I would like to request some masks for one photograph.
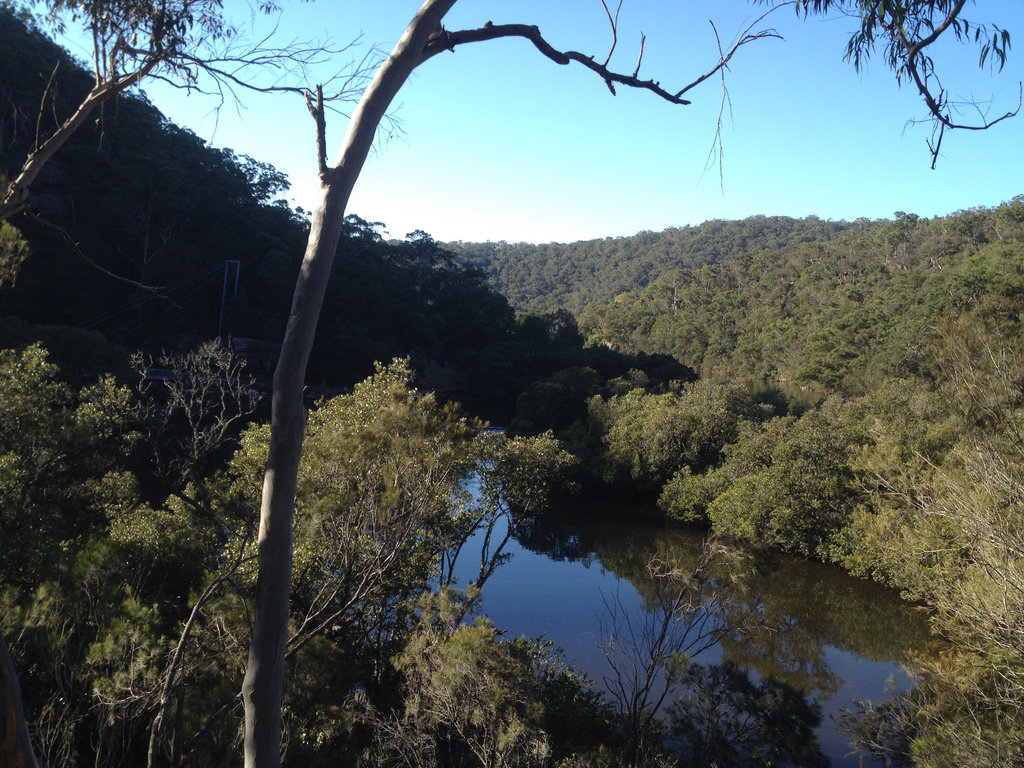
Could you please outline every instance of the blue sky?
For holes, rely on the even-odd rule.
[[[597,77],[578,66],[558,67],[520,39],[465,45],[423,64],[400,94],[395,112],[403,131],[381,139],[356,188],[349,211],[384,224],[391,238],[421,228],[440,240],[574,241],[760,214],[846,219],[891,217],[897,209],[930,217],[973,206],[992,206],[1024,192],[1024,115],[985,132],[948,133],[935,171],[926,146],[931,126],[907,124],[925,112],[913,88],[898,85],[879,57],[858,73],[842,57],[852,19],[801,19],[784,7],[766,21],[786,38],[759,41],[738,53],[726,75],[730,104],[723,121],[721,178],[712,150],[722,93],[720,80],[712,79],[692,91],[692,106],[673,106],[648,93],[621,88],[615,97]],[[226,146],[272,164],[291,178],[293,202],[309,209],[316,201],[316,165],[312,121],[298,96],[241,94],[241,106],[230,102],[219,110],[214,99],[153,84],[145,89],[160,109],[216,146]],[[642,74],[679,88],[711,67],[718,56],[711,20],[726,45],[764,10],[745,1],[624,0],[614,64],[630,73],[635,65],[641,31],[647,36]],[[599,0],[460,0],[445,24],[453,29],[512,22],[536,23],[552,44],[604,58],[611,36]],[[341,46],[356,38],[389,50],[418,6],[416,0],[319,0],[286,4],[277,24],[279,39],[330,40]],[[950,63],[944,84],[952,92],[993,103],[993,115],[1016,107],[1024,74],[1024,52],[1013,54],[1001,75],[979,70],[974,47],[947,45],[936,55]],[[971,20],[996,21],[1011,31],[1019,47],[1024,39],[1024,7],[1019,0],[987,0],[968,10]],[[333,158],[345,130],[344,116],[334,115],[328,122],[328,155]],[[245,30],[253,18],[242,0],[226,0],[226,14]],[[255,18],[260,30],[271,20]]]

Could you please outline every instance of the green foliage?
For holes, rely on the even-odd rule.
[[[623,755],[620,717],[588,678],[566,665],[548,643],[522,638],[507,641],[485,618],[461,624],[462,604],[444,591],[425,600],[418,625],[404,649],[392,659],[395,669],[401,673],[402,697],[400,707],[389,713],[373,707],[359,694],[351,704],[373,735],[362,759],[366,765],[452,766],[609,766],[622,764]]]
[[[468,509],[461,517],[458,510],[471,504],[463,481],[475,469],[478,453],[473,425],[453,407],[437,405],[432,395],[422,395],[409,387],[412,374],[407,361],[395,361],[355,387],[352,393],[321,403],[309,416],[296,497],[293,602],[298,617],[297,640],[331,626],[391,635],[403,627],[417,595],[427,589],[445,546],[471,530],[475,515]],[[250,505],[256,505],[267,448],[268,426],[249,428],[232,463],[232,472],[244,482]],[[387,654],[386,648],[368,651]]]
[[[589,345],[609,345],[625,353],[667,353],[694,369],[791,383],[822,390],[864,394],[888,377],[920,376],[927,361],[926,348],[931,329],[943,314],[962,312],[986,297],[1018,302],[1024,288],[1024,232],[1017,223],[1022,202],[1016,199],[993,209],[973,209],[926,221],[903,213],[891,222],[853,223],[835,238],[736,255],[713,264],[667,272],[642,289],[634,287],[610,300],[591,304],[580,316],[580,328]]]
[[[0,522],[6,547],[0,574],[0,595],[5,607],[2,630],[20,652],[20,672],[30,719],[38,724],[40,752],[48,763],[69,763],[84,753],[106,764],[137,764],[144,760],[148,728],[166,680],[168,651],[175,647],[193,599],[223,566],[223,537],[234,535],[227,520],[195,500],[195,488],[177,488],[174,499],[145,501],[153,476],[137,452],[139,403],[130,391],[107,376],[83,388],[70,384],[37,344],[0,352],[0,486],[5,512]],[[210,670],[210,657],[198,652],[186,666],[193,679]],[[180,715],[195,720],[202,705]]]
[[[159,613],[157,605],[145,606],[128,590],[118,615],[109,623],[100,639],[90,645],[87,658],[89,671],[92,675],[94,695],[98,701],[122,709],[144,709],[153,705],[157,683],[162,675],[163,664],[172,644],[171,639],[161,634]],[[120,711],[120,716],[129,717],[129,711]]]
[[[481,493],[491,505],[507,504],[516,516],[528,517],[546,511],[551,496],[556,490],[571,491],[572,485],[568,478],[575,465],[574,457],[565,450],[549,430],[541,435],[530,437],[499,438],[484,454],[489,466],[483,474]]]
[[[605,423],[607,451],[605,479],[612,482],[621,482],[627,478],[645,493],[657,493],[674,474],[684,468],[699,472],[717,463],[725,447],[736,440],[742,424],[749,420],[762,418],[767,414],[741,385],[702,380],[677,391],[654,396],[636,388],[624,395],[612,397],[602,404],[592,403],[592,415]]]
[[[591,367],[573,367],[560,370],[547,379],[534,381],[516,399],[515,415],[509,429],[518,434],[532,434],[538,432],[538,424],[558,431],[585,417],[587,400],[604,388],[604,379]]]
[[[829,559],[831,539],[846,523],[856,495],[852,471],[848,462],[849,440],[816,411],[804,416],[776,439],[769,449],[770,463],[745,475],[740,475],[723,495],[716,498],[709,509],[709,517],[717,530],[747,532],[747,537],[779,545],[786,549]],[[743,464],[742,454],[738,452],[734,460]],[[743,499],[752,492],[756,498],[750,500]]]
[[[481,618],[470,624],[450,626],[428,605],[421,620],[420,628],[394,663],[403,674],[406,691],[401,719],[378,731],[382,752],[416,753],[415,765],[461,765],[488,768],[500,766],[542,766],[548,763],[549,745],[538,724],[542,709],[533,697],[534,678],[531,670],[530,647],[526,642],[500,642],[494,627]]]
[[[300,752],[312,761],[326,749],[346,750],[361,742],[360,728],[346,711],[321,706],[339,691],[360,687],[373,711],[388,712],[400,703],[396,680],[405,679],[411,695],[427,697],[405,700],[408,721],[382,720],[390,725],[379,733],[397,741],[377,744],[383,754],[442,729],[454,729],[459,740],[484,743],[514,761],[527,745],[544,746],[534,723],[520,729],[525,703],[504,703],[503,695],[518,696],[529,669],[520,652],[495,640],[495,630],[478,625],[454,629],[479,595],[479,588],[503,558],[499,523],[507,528],[509,511],[526,516],[541,511],[551,490],[561,484],[572,460],[551,434],[510,439],[496,432],[483,430],[457,408],[413,389],[410,362],[397,359],[354,387],[352,392],[318,404],[309,414],[296,498],[291,655],[297,670],[295,686],[287,692],[289,718],[303,730]],[[267,451],[267,426],[253,426],[244,433],[230,468],[234,491],[256,505]],[[485,533],[479,576],[458,595],[451,584],[451,564],[477,530]],[[451,698],[471,710],[442,717],[431,707]],[[492,733],[490,717],[511,719]],[[241,574],[251,588],[255,574],[246,567]],[[439,581],[443,595],[430,597],[430,589]],[[436,675],[450,674],[441,691]],[[407,660],[391,668],[395,656]]]
[[[979,46],[979,66],[984,67],[987,62],[1001,70],[1005,63],[1010,46],[1010,33],[996,25],[979,24],[959,15],[956,0],[873,0],[853,2],[846,0],[800,0],[796,5],[798,11],[807,14],[825,14],[832,10],[843,11],[853,10],[859,16],[860,26],[850,37],[845,56],[859,69],[864,66],[874,51],[877,37],[885,41],[884,61],[894,72],[898,80],[909,77],[906,46],[917,43],[919,38],[928,37],[938,28],[948,26],[957,42],[972,41]],[[914,63],[926,73],[934,73],[935,66],[930,56],[917,53],[922,61]]]
[[[933,565],[946,556],[936,549],[931,557],[908,559],[907,553],[927,546],[917,537],[921,530],[916,513],[906,502],[905,492],[926,481],[943,462],[960,435],[961,425],[949,410],[949,402],[931,383],[918,379],[893,379],[884,381],[877,390],[861,399],[865,414],[868,439],[855,456],[854,463],[865,495],[854,511],[849,525],[841,534],[842,564],[851,571],[893,585],[911,595],[922,597],[927,593]]]
[[[22,351],[0,350],[0,489],[3,511],[0,515],[0,534],[9,549],[0,567],[3,583],[32,587],[66,562],[65,543],[70,543],[104,519],[104,510],[94,489],[86,480],[100,478],[121,454],[120,435],[126,424],[130,392],[107,379],[77,392],[58,378],[58,369],[48,361],[45,351],[39,346],[31,346]]]
[[[60,378],[72,384],[80,384],[104,375],[112,375],[119,383],[127,383],[136,379],[136,372],[130,369],[128,352],[122,347],[112,343],[97,331],[62,325],[34,325],[15,317],[0,318],[0,345],[4,348],[21,349],[37,343],[46,349],[50,360],[58,367]]]
[[[349,217],[311,370],[315,381],[346,385],[370,371],[374,360],[411,355],[312,411],[299,482],[287,719],[296,764],[351,758],[360,744],[384,762],[610,765],[620,763],[622,722],[587,682],[529,642],[506,642],[487,622],[460,623],[503,554],[499,522],[529,520],[578,467],[629,492],[639,488],[675,519],[709,521],[716,531],[832,561],[895,585],[932,606],[935,627],[949,645],[937,662],[921,661],[922,684],[890,709],[900,745],[924,764],[1014,764],[1021,756],[1021,503],[1022,365],[1020,303],[1024,295],[1024,199],[990,209],[973,209],[930,220],[898,212],[891,221],[840,223],[763,217],[573,245],[439,245],[422,232],[385,244],[372,223]],[[220,431],[202,446],[177,439],[213,418],[208,398],[162,411],[152,390],[147,410],[104,372],[119,366],[123,353],[94,332],[49,324],[82,320],[131,345],[212,334],[219,321],[224,258],[242,263],[239,293],[223,307],[232,336],[279,337],[307,223],[276,200],[288,181],[267,164],[208,146],[136,98],[123,98],[65,147],[32,203],[68,231],[68,242],[28,221],[0,228],[1,336],[14,349],[0,353],[0,622],[15,649],[47,763],[141,764],[152,719],[168,684],[167,748],[177,761],[224,762],[232,751],[232,726],[216,714],[234,697],[252,606],[251,526],[266,458],[266,427],[250,428],[226,471],[216,472],[232,430]],[[694,760],[817,764],[805,732],[815,713],[792,691],[764,676],[760,684],[728,667],[697,669],[678,654],[673,669],[688,669],[688,695],[677,708],[676,729]],[[0,176],[9,176],[54,115],[67,114],[91,80],[21,15],[0,8]],[[846,393],[802,414],[784,415],[739,385],[692,379],[695,368]],[[763,673],[776,656],[796,660],[799,674],[814,675],[817,657],[780,630],[788,613],[784,599],[741,606],[773,628],[746,652]],[[519,393],[511,438],[481,432],[461,411],[411,389],[414,364],[442,388],[506,416]],[[479,580],[450,594],[451,562],[475,530],[487,538]],[[192,7],[174,3],[162,10],[128,4],[98,25],[99,35]],[[221,35],[216,3],[171,35]],[[171,681],[167,659],[188,621],[185,660]],[[151,465],[131,422],[146,412],[149,443],[158,450]],[[488,274],[519,306],[538,312],[515,320],[508,303],[484,284]],[[635,550],[613,565],[631,574],[647,566],[650,553]],[[1005,55],[1007,38],[975,36],[985,57]],[[364,695],[363,721],[341,706],[340,690]],[[72,7],[87,16],[104,9],[86,2]],[[760,735],[744,741],[738,730],[754,723]],[[864,609],[843,604],[850,625]],[[140,284],[112,279],[88,262]],[[582,455],[574,463],[559,438]]]
[[[729,482],[724,474],[713,471],[695,475],[688,466],[679,469],[671,479],[663,485],[657,502],[660,510],[671,519],[684,522],[699,522],[703,523],[708,521],[708,508]]]
[[[543,732],[547,734],[553,763],[566,768],[570,765],[600,766],[612,763],[621,747],[621,736],[614,708],[590,678],[565,663],[559,652],[548,643],[521,640],[517,643],[528,644],[533,680],[542,709],[540,724]]]
[[[851,460],[851,449],[862,441],[856,415],[836,397],[800,417],[779,417],[764,423],[748,422],[740,426],[736,441],[726,447],[722,464],[699,478],[685,471],[662,491],[660,506],[684,519],[697,519],[705,515],[716,532],[752,542],[827,559],[835,559],[836,537],[848,522],[859,493]]]
[[[507,297],[516,310],[547,313],[563,310],[577,317],[589,303],[610,301],[624,291],[636,290],[680,267],[691,269],[767,248],[777,248],[805,241],[830,239],[855,225],[839,222],[828,222],[812,217],[800,220],[783,217],[756,216],[740,221],[712,220],[697,226],[668,229],[662,232],[644,232],[631,236],[564,244],[490,243],[453,243],[448,245],[459,258],[484,269],[492,285]]]
[[[182,581],[195,585],[203,575],[194,562],[158,560],[164,543],[158,541],[156,550],[146,550],[137,544],[128,548],[110,539],[100,529],[76,547],[71,566],[64,572],[56,574],[32,591],[21,594],[6,586],[2,598],[12,608],[6,612],[1,631],[16,639],[22,663],[21,673],[30,720],[42,735],[38,745],[45,760],[62,764],[83,751],[82,739],[88,739],[88,751],[114,766],[142,762],[153,708],[159,700],[168,654],[179,636],[177,622],[187,603],[180,593]],[[155,567],[172,567],[174,572],[155,571]]]
[[[29,254],[29,245],[20,234],[12,225],[5,221],[0,223],[0,289],[14,284],[20,267]],[[0,173],[0,188],[6,188],[7,182],[4,176]]]
[[[879,754],[923,764],[1014,765],[1024,753],[1024,735],[1020,728],[1024,690],[1024,660],[1020,653],[1022,553],[1021,443],[1022,375],[1019,312],[1000,300],[984,300],[974,310],[943,322],[929,352],[937,376],[932,391],[919,386],[902,397],[911,413],[874,424],[880,454],[870,461],[893,465],[875,473],[880,482],[867,507],[854,519],[852,553],[858,565],[871,567],[932,607],[932,627],[947,643],[938,655],[919,659],[920,678],[917,688],[885,706],[866,709],[855,727]],[[902,438],[916,449],[908,456],[896,447]]]
[[[456,262],[452,254],[424,234],[405,242],[384,243],[371,225],[350,214],[326,300],[311,361],[313,378],[337,382],[353,382],[371,373],[375,361],[408,355],[422,368],[430,362],[455,369],[454,385],[489,404],[489,398],[474,392],[478,375],[482,387],[493,373],[480,364],[480,356],[492,352],[505,353],[515,326],[512,313],[505,300],[486,286],[479,271]],[[497,396],[508,401],[514,394],[501,390]]]

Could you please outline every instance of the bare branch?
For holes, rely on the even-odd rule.
[[[202,466],[231,436],[256,408],[258,397],[252,390],[252,379],[245,371],[244,361],[219,341],[210,341],[183,355],[165,354],[156,361],[140,352],[132,356],[132,363],[140,373],[139,392],[144,397],[139,416],[149,441],[156,476],[171,489],[183,487],[201,475]],[[147,375],[154,370],[163,372],[160,376]]]
[[[645,35],[641,33],[640,49],[638,54],[637,63],[632,77],[637,77],[640,69],[644,52],[645,41],[646,39]]]
[[[133,286],[148,292],[156,297],[170,301],[170,298],[163,293],[163,287],[147,285],[111,271],[102,266],[85,254],[67,231],[58,225],[45,219],[34,212],[23,208],[30,218],[38,224],[59,234],[70,249],[74,253],[95,269],[113,279]],[[1,222],[4,216],[0,216]]]
[[[323,176],[327,171],[326,138],[326,124],[324,112],[324,97],[322,84],[318,84],[316,88],[316,104],[313,103],[312,94],[308,91],[304,93],[307,108],[314,119],[316,126],[316,133],[318,164],[319,173]]]
[[[712,145],[709,152],[704,171],[708,170],[716,159],[719,173],[720,188],[724,193],[724,148],[722,140],[722,127],[725,110],[728,105],[731,115],[731,101],[728,91],[725,76],[725,68],[721,68],[720,72],[721,82],[721,98]],[[723,55],[720,38],[713,22],[709,22],[714,32],[719,49],[720,57]]]
[[[520,37],[530,41],[545,56],[560,65],[567,65],[574,60],[595,73],[606,82],[614,95],[614,83],[649,91],[670,103],[680,105],[690,105],[690,101],[681,96],[725,68],[739,49],[748,44],[766,38],[781,39],[781,35],[773,29],[753,30],[769,15],[782,5],[772,7],[744,29],[730,49],[721,55],[717,64],[709,71],[688,84],[673,92],[662,87],[659,81],[639,79],[638,75],[640,64],[639,59],[633,74],[628,75],[610,70],[607,65],[610,58],[603,64],[597,63],[593,57],[572,50],[562,51],[555,48],[543,37],[537,26],[521,24],[487,25],[478,29],[451,31],[439,28],[425,46],[423,56],[424,60],[444,50],[453,50],[458,45],[510,37]],[[605,4],[606,11],[615,28],[615,20]],[[640,56],[643,50],[643,37]]]
[[[745,28],[744,28],[728,51],[723,54],[719,45],[720,57],[719,62],[710,70],[679,91],[676,95],[680,96],[719,72],[724,72],[735,53],[742,47],[757,40],[773,38],[782,40],[782,36],[775,30],[771,28],[753,31],[765,18],[778,9],[790,3],[781,3],[770,8]],[[717,40],[718,34],[713,23],[712,24]]]
[[[614,17],[612,15],[605,0],[601,0],[602,5],[608,18],[610,24],[612,35],[612,42],[603,66],[607,66],[610,61],[617,44],[617,32],[618,20],[622,5],[622,0],[619,0]]]
[[[670,103],[689,106],[690,101],[683,99],[661,87],[660,83],[650,80],[641,80],[636,77],[613,72],[605,66],[594,61],[593,57],[574,51],[560,51],[549,44],[542,36],[537,26],[520,24],[507,24],[453,32],[443,31],[424,48],[424,60],[444,50],[452,50],[458,45],[509,37],[521,37],[530,41],[545,56],[560,65],[567,65],[574,60],[594,72],[610,85],[616,83],[640,89],[649,90]]]

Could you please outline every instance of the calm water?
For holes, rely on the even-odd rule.
[[[834,715],[859,700],[882,701],[889,686],[906,687],[909,683],[903,666],[911,651],[920,650],[928,640],[924,616],[889,591],[836,569],[793,558],[782,558],[744,571],[741,588],[730,606],[730,615],[747,630],[725,638],[694,659],[704,665],[730,660],[760,676],[772,675],[794,686],[821,706],[824,717],[818,735],[824,751],[836,768],[873,764],[869,759],[850,755],[849,737],[835,729]],[[482,612],[511,636],[543,637],[564,650],[565,657],[600,684],[611,672],[600,644],[609,627],[609,605],[618,605],[639,624],[652,609],[654,588],[646,566],[657,552],[694,563],[703,537],[698,531],[590,522],[574,518],[572,522],[536,525],[519,532],[506,549],[513,556],[485,583]],[[468,547],[462,564],[467,579],[473,547]]]

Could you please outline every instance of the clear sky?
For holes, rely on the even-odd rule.
[[[622,88],[613,97],[601,80],[578,65],[556,66],[522,39],[470,44],[436,57],[418,69],[395,103],[401,132],[383,131],[354,193],[349,211],[382,224],[392,238],[421,228],[440,240],[568,241],[613,236],[759,214],[821,217],[826,219],[889,218],[898,210],[931,217],[974,206],[992,206],[1024,192],[1024,114],[984,132],[957,131],[946,135],[937,168],[931,171],[927,143],[932,127],[907,123],[924,115],[924,106],[911,86],[899,87],[879,55],[859,74],[842,56],[854,20],[797,17],[792,8],[780,8],[766,22],[786,38],[757,41],[737,54],[727,73],[729,104],[722,123],[722,174],[712,151],[722,94],[720,79],[709,80],[691,92],[692,106],[673,106],[649,93]],[[271,163],[291,178],[291,201],[308,209],[316,200],[316,165],[313,124],[299,96],[241,93],[242,106],[230,103],[216,112],[216,100],[155,85],[146,88],[153,102],[171,118],[211,142]],[[714,25],[726,45],[765,9],[742,0],[623,0],[614,66],[628,73],[635,67],[641,31],[647,36],[641,76],[653,76],[669,89],[681,87],[709,69],[717,59]],[[605,58],[612,35],[599,0],[460,0],[445,22],[450,30],[513,22],[536,24],[553,45]],[[341,46],[361,36],[360,53],[373,43],[389,51],[418,6],[417,0],[319,0],[287,3],[277,23],[279,39],[330,40]],[[943,82],[951,92],[991,104],[992,116],[1015,108],[1024,76],[1024,50],[1013,52],[1002,74],[979,70],[975,47],[946,45],[935,55],[950,62]],[[1019,48],[1024,46],[1024,1],[985,0],[969,8],[968,18],[1009,28]],[[226,0],[226,14],[241,28],[267,29],[270,20],[252,15],[242,0]],[[336,114],[328,120],[328,156],[335,156],[345,129],[345,117]]]

